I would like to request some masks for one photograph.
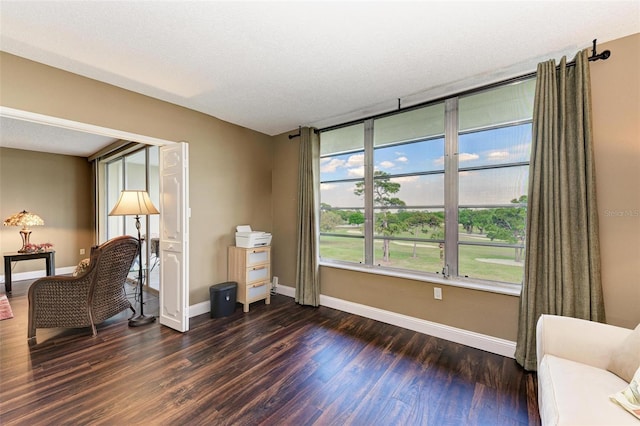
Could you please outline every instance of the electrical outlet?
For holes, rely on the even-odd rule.
[[[85,253],[85,249],[83,248],[79,250],[80,254],[80,255],[84,255]]]
[[[435,287],[434,290],[434,299],[438,300],[442,300],[442,289],[438,287]]]

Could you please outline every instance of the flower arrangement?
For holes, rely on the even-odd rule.
[[[53,244],[49,243],[36,244],[30,243],[25,246],[25,253],[33,253],[44,252],[50,250],[53,246]]]

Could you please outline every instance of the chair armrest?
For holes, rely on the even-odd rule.
[[[544,355],[548,354],[600,368],[607,369],[612,353],[616,348],[633,330],[606,324],[568,317],[552,315],[541,315],[537,323],[536,336],[537,362],[539,367]]]

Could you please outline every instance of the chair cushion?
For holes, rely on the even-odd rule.
[[[625,388],[629,384],[620,378],[606,370],[551,355],[545,355],[538,370],[539,392],[539,408],[543,425],[618,425],[633,424],[638,426],[634,417],[620,408],[617,404],[610,400],[609,396]]]
[[[74,277],[81,275],[86,271],[90,263],[90,258],[86,258],[86,259],[81,260],[77,266],[76,267],[73,274]]]

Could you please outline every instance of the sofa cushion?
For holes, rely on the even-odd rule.
[[[640,368],[634,373],[634,376],[628,387],[610,397],[615,402],[619,404],[623,408],[640,420]]]
[[[634,373],[640,366],[640,323],[626,339],[614,349],[607,369],[623,379],[628,383],[632,380]]]
[[[620,378],[606,370],[551,355],[545,355],[538,370],[540,413],[543,425],[619,425],[632,424],[638,426],[636,419],[610,400],[609,396],[625,388],[628,384]]]

